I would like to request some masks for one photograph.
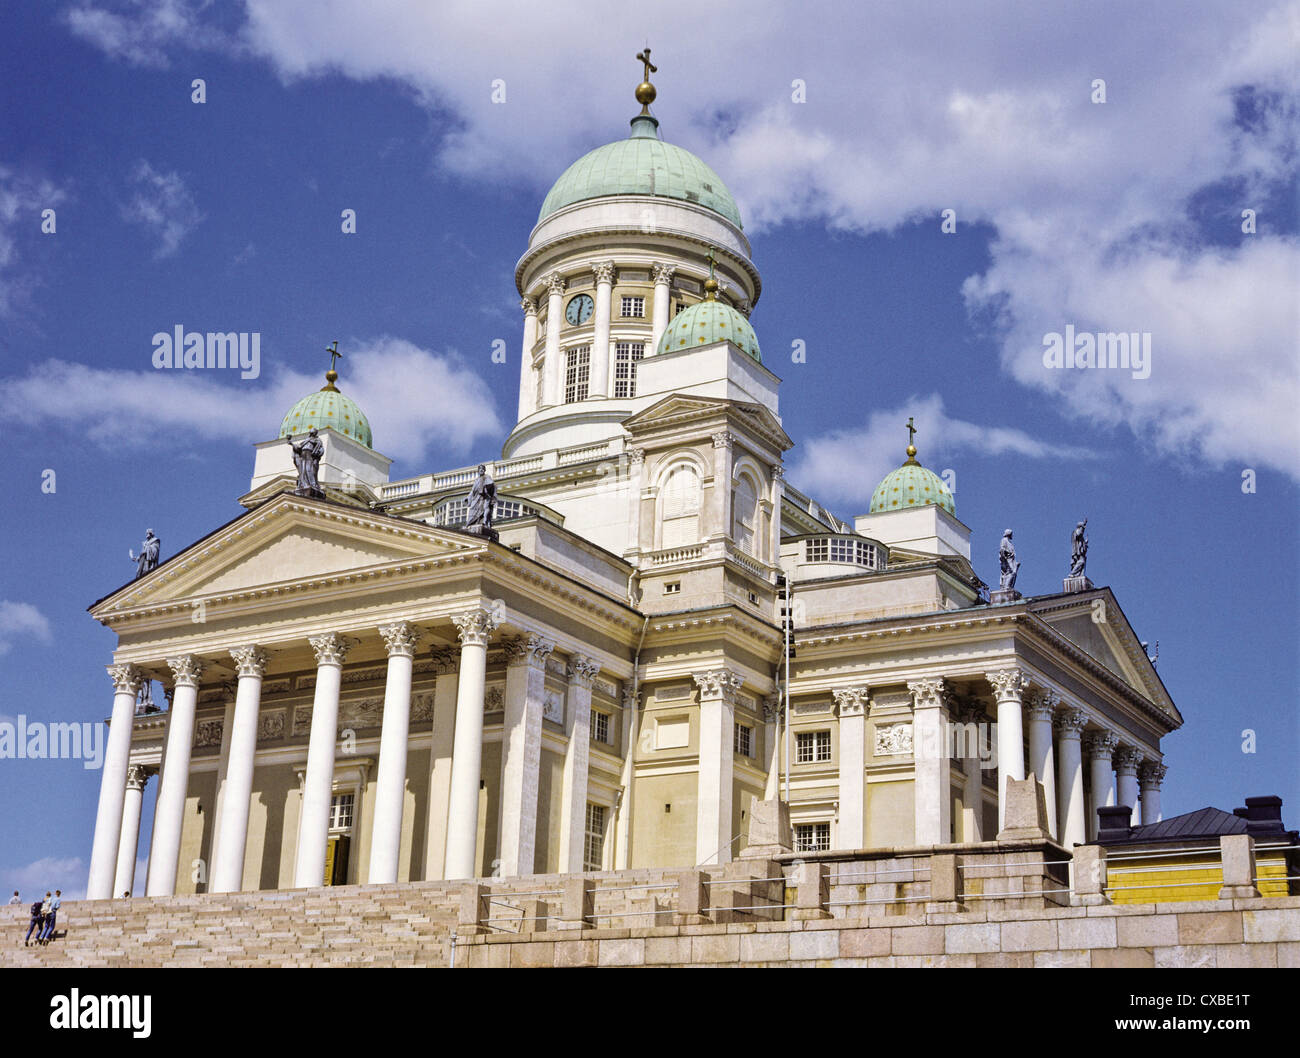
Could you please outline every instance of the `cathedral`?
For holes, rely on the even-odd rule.
[[[787,478],[778,385],[751,321],[763,288],[737,206],[722,179],[700,158],[666,141],[653,114],[649,59],[628,134],[575,160],[547,193],[514,275],[522,314],[517,420],[494,462],[391,480],[381,421],[372,426],[335,370],[265,431],[239,515],[89,607],[119,637],[108,671],[114,692],[86,895],[117,898],[132,889],[136,856],[148,853],[147,896],[721,864],[744,852],[758,805],[775,802],[795,852],[956,845],[995,840],[1009,780],[1038,777],[1053,838],[1067,847],[1096,838],[1097,807],[1139,807],[1142,824],[1160,821],[1161,739],[1183,722],[1113,594],[1078,572],[1058,594],[1022,598],[1011,583],[991,592],[976,574],[952,493],[900,422],[899,465],[874,489],[869,510],[846,523]],[[167,689],[168,709],[136,713],[140,687],[156,679]],[[145,788],[155,783],[150,847],[138,848]]]

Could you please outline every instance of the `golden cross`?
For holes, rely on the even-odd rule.
[[[913,424],[913,417],[909,417],[907,428],[909,431],[909,446],[913,444],[914,436],[917,431]]]
[[[636,60],[644,63],[644,70],[643,81],[648,81],[649,77],[652,72],[657,72],[657,67],[651,64],[650,59],[651,49],[647,46],[643,51],[635,56]]]
[[[332,344],[325,350],[332,356],[330,370],[334,370],[337,358],[342,358],[344,354],[338,352],[337,349],[338,340],[334,340]]]

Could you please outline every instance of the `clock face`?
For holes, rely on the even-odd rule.
[[[585,294],[580,294],[571,299],[568,303],[565,315],[568,323],[575,326],[587,322],[593,313],[594,305],[592,298]]]

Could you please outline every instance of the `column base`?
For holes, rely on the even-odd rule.
[[[799,909],[797,908],[791,911],[791,919],[794,921],[814,921],[827,920],[834,917],[829,911],[814,909]]]
[[[968,909],[966,905],[960,901],[938,901],[936,902],[928,902],[924,905],[925,913],[930,914],[965,913]]]
[[[494,542],[499,542],[499,535],[497,531],[493,529],[479,525],[473,525],[460,528],[459,532],[488,539]]]
[[[1104,906],[1112,904],[1112,900],[1104,894],[1099,893],[1097,894],[1072,894],[1072,906]]]
[[[1012,589],[998,589],[990,591],[989,597],[990,605],[999,605],[1017,602],[1022,598],[1022,594]]]
[[[707,925],[712,924],[712,920],[706,915],[700,914],[688,914],[674,913],[672,916],[672,922],[674,926],[700,925]]]
[[[1254,886],[1235,886],[1225,886],[1221,888],[1218,895],[1218,899],[1222,900],[1239,899],[1248,899],[1259,898],[1261,895],[1260,891]]]
[[[1091,590],[1094,586],[1088,577],[1084,576],[1070,576],[1063,579],[1063,589],[1065,593],[1072,593]]]

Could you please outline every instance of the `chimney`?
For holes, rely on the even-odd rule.
[[[1245,809],[1236,813],[1246,818],[1246,833],[1252,835],[1283,834],[1284,830],[1281,814],[1282,800],[1279,796],[1259,796],[1245,798]]]
[[[1126,841],[1131,835],[1131,807],[1123,805],[1098,807],[1097,811],[1099,819],[1097,842],[1103,845],[1113,841]]]

